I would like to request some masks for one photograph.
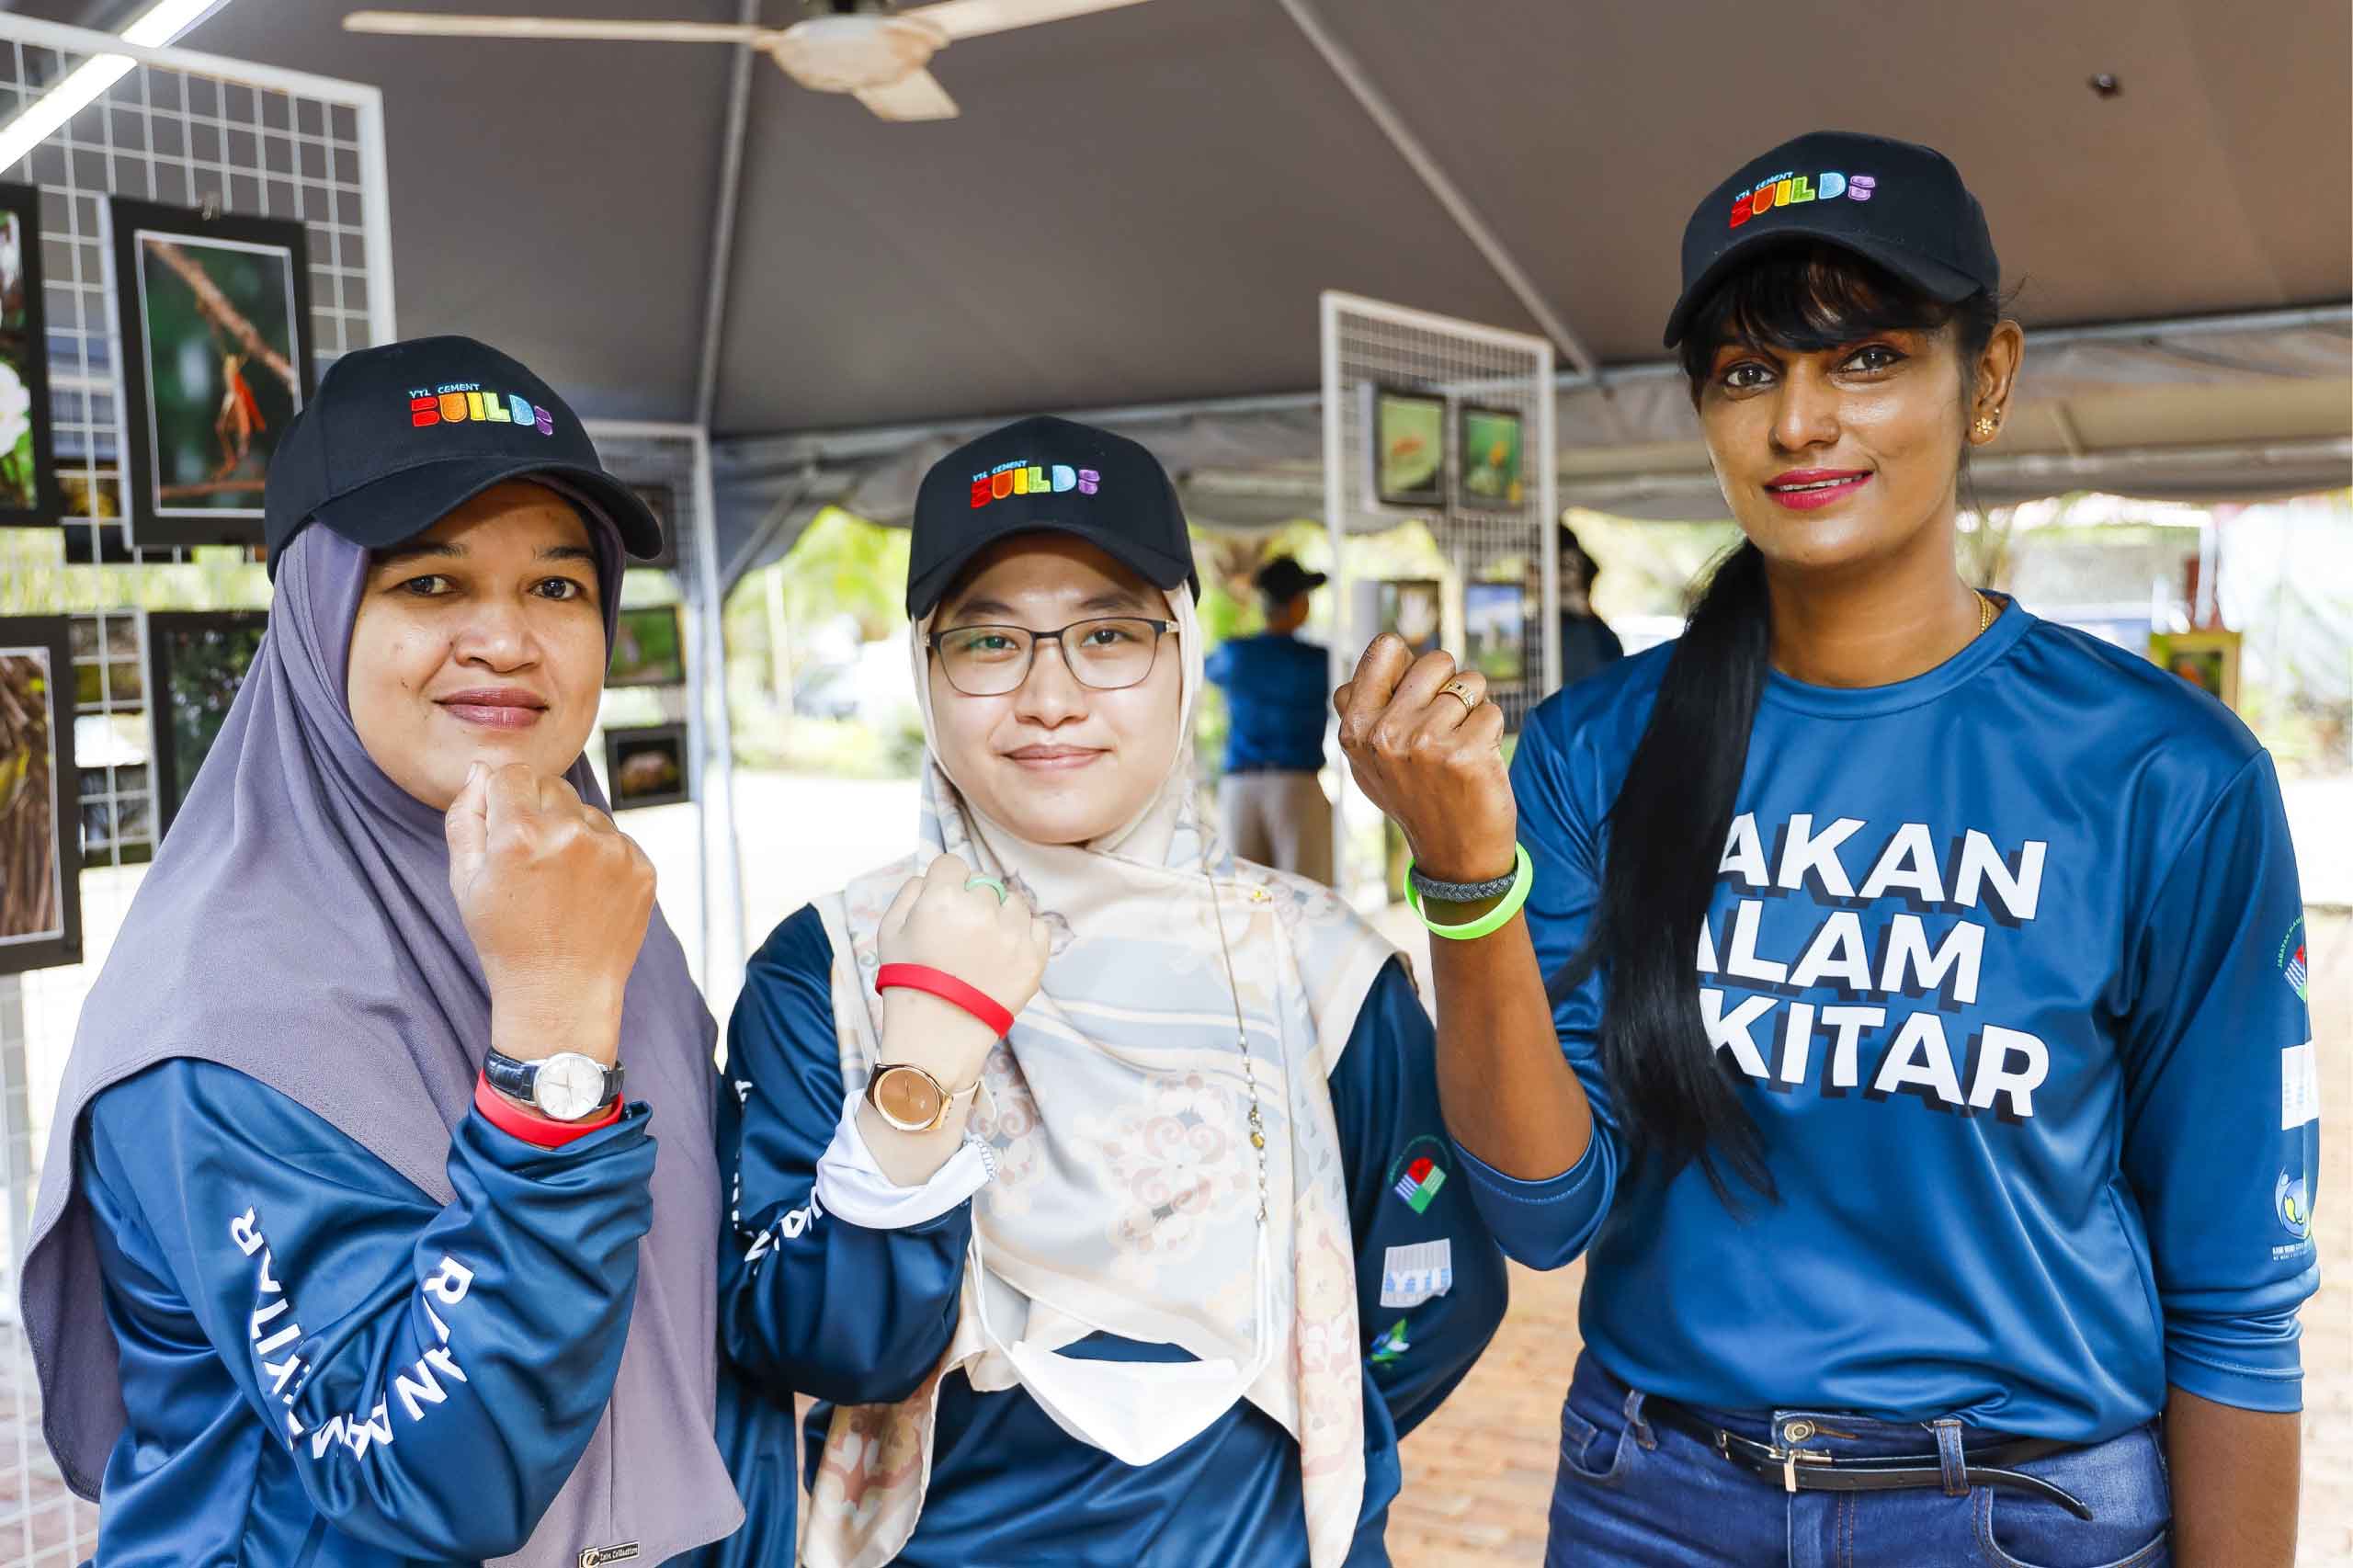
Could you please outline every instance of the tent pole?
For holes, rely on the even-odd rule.
[[[708,433],[715,412],[721,337],[723,331],[736,216],[740,198],[743,157],[747,125],[754,51],[748,45],[737,47],[733,62],[710,248],[694,422]],[[759,25],[760,0],[740,0],[740,22],[747,27]]]
[[[1284,9],[1381,130],[1569,362],[1600,385],[1599,364],[1559,312],[1518,264],[1449,176],[1405,125],[1358,61],[1326,27],[1307,0],[1280,0]],[[1621,440],[1631,438],[1618,418],[1616,405],[1605,401],[1602,413],[1612,435]]]

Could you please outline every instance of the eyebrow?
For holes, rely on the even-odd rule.
[[[1017,613],[1011,605],[994,598],[975,598],[958,606],[947,619],[952,624],[967,623],[978,618],[1003,618],[1009,621]],[[1142,599],[1127,589],[1113,589],[1091,597],[1076,607],[1082,611],[1136,610],[1144,608]]]
[[[464,559],[471,553],[464,546],[442,541],[418,540],[378,551],[375,554],[374,565],[379,568],[419,559]],[[595,551],[585,547],[567,545],[551,545],[538,551],[538,559],[544,562],[586,562],[592,565],[596,562]]]

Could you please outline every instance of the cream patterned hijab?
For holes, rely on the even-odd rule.
[[[1299,1441],[1313,1568],[1338,1568],[1353,1543],[1364,1490],[1362,1385],[1354,1251],[1338,1138],[1326,1083],[1391,947],[1328,888],[1230,857],[1199,816],[1187,743],[1161,790],[1131,824],[1085,847],[1033,845],[979,814],[930,751],[916,852],[819,903],[834,948],[833,994],[846,1086],[862,1087],[876,1062],[881,1004],[871,984],[880,920],[897,890],[939,853],[953,853],[1020,891],[1055,930],[1042,987],[988,1060],[970,1127],[995,1153],[997,1175],[974,1199],[975,1244],[949,1348],[918,1392],[896,1404],[835,1408],[804,1528],[802,1560],[813,1568],[881,1568],[912,1537],[928,1483],[939,1381],[959,1371],[981,1392],[1028,1385],[1059,1423],[1133,1427],[1142,1414],[1055,1376],[1051,1393],[1025,1366],[1089,1364],[1051,1355],[1097,1331],[1186,1348],[1203,1363],[1264,1369],[1239,1392]],[[1184,664],[1179,733],[1188,738],[1202,676],[1201,636],[1189,593],[1169,593]],[[913,631],[914,670],[927,740],[935,742],[925,623]],[[1253,1080],[1266,1137],[1267,1218],[1258,1218],[1259,1162],[1248,1137]],[[1122,1364],[1127,1385],[1162,1374],[1176,1387],[1199,1368]],[[1248,1039],[1249,1063],[1235,1043],[1237,1001]]]

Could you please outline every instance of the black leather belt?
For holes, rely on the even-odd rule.
[[[1792,1493],[1802,1490],[1857,1492],[1945,1486],[1945,1466],[1937,1453],[1844,1459],[1822,1451],[1755,1441],[1720,1427],[1669,1400],[1648,1395],[1641,1406],[1641,1418],[1681,1432],[1711,1447],[1726,1460]],[[2095,1517],[2089,1507],[2060,1486],[2009,1467],[2076,1449],[2082,1445],[2055,1440],[2021,1438],[1962,1452],[1962,1475],[1970,1486],[2007,1487],[2038,1495],[2088,1521]]]

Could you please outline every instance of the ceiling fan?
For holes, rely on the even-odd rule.
[[[438,14],[364,10],[347,14],[343,26],[351,32],[413,36],[745,44],[768,55],[791,79],[814,91],[853,94],[881,119],[899,121],[944,119],[958,115],[957,105],[926,67],[933,55],[954,40],[1139,4],[1142,0],[943,0],[896,10],[888,0],[803,0],[809,16],[787,28],[676,21],[633,21]]]

